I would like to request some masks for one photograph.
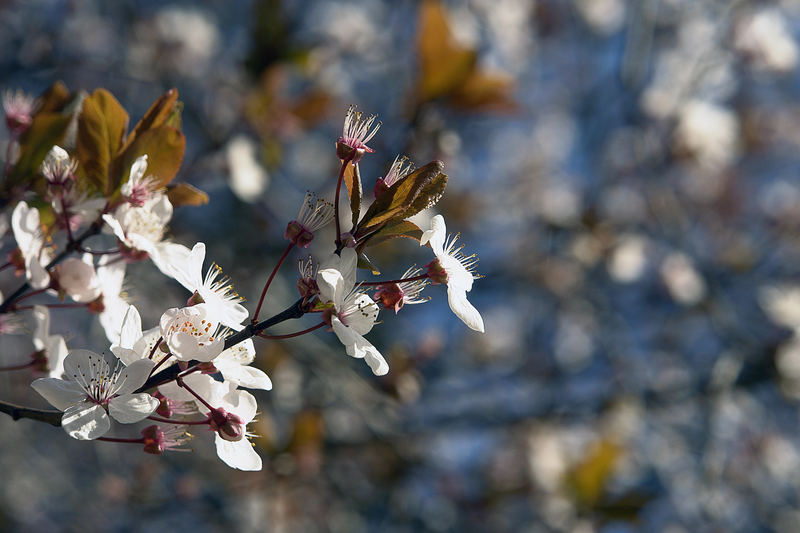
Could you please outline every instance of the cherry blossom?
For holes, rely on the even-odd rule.
[[[58,267],[58,286],[68,294],[75,302],[84,303],[90,302],[98,298],[102,292],[100,281],[95,270],[91,254],[83,254],[82,259],[74,258],[69,258],[63,261]]]
[[[321,302],[332,303],[334,312],[330,313],[329,320],[334,332],[346,348],[348,355],[357,358],[364,358],[375,375],[385,375],[388,371],[388,365],[379,351],[362,336],[371,330],[378,316],[378,306],[368,295],[355,288],[357,253],[348,247],[341,251],[341,256],[333,255],[319,271],[317,275],[317,281]]]
[[[160,327],[161,335],[176,358],[181,361],[197,360],[203,362],[210,362],[221,353],[224,347],[224,340],[217,335],[218,323],[211,318],[209,311],[209,305],[204,303],[188,307],[168,309],[162,316],[160,320]]]
[[[173,262],[170,267],[172,277],[192,293],[197,292],[204,302],[208,304],[207,308],[211,319],[237,331],[243,329],[241,323],[248,317],[249,313],[240,303],[243,299],[234,291],[230,279],[222,273],[221,268],[215,264],[211,265],[203,279],[202,268],[206,253],[206,245],[201,242],[195,245],[187,256]]]
[[[33,311],[35,325],[32,340],[37,353],[36,357],[37,363],[34,369],[46,373],[49,377],[56,378],[60,378],[64,372],[64,361],[68,353],[66,344],[64,338],[60,335],[52,335],[49,333],[50,325],[50,315],[49,311],[46,307],[39,305],[35,305]]]
[[[72,437],[81,440],[93,440],[105,434],[110,428],[109,414],[117,421],[128,424],[142,421],[158,407],[158,400],[146,393],[134,393],[147,379],[155,363],[148,360],[137,361],[126,367],[120,363],[112,368],[103,356],[87,350],[74,350],[65,358],[64,367],[68,379],[50,378],[41,378],[34,381],[31,386],[56,408],[64,412],[61,420],[63,429]]]
[[[45,267],[51,259],[50,253],[45,247],[45,240],[40,223],[39,210],[30,207],[23,201],[18,203],[12,214],[11,221],[12,230],[25,264],[26,276],[31,286],[38,289],[47,287],[50,281],[50,276]]]
[[[447,283],[448,301],[451,309],[467,326],[476,331],[484,332],[484,324],[481,315],[467,300],[466,293],[472,289],[473,280],[477,277],[472,273],[472,268],[477,260],[474,255],[464,256],[461,252],[462,246],[456,247],[458,236],[446,238],[446,228],[444,218],[440,215],[435,215],[431,221],[431,229],[424,231],[420,241],[420,245],[429,244],[437,259],[428,264],[428,273],[433,283]]]

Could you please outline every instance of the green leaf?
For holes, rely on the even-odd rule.
[[[423,231],[415,224],[407,220],[403,220],[396,223],[388,224],[375,233],[364,240],[364,246],[374,246],[392,239],[402,237],[413,239],[419,242]]]
[[[28,183],[38,174],[39,168],[47,154],[53,146],[61,142],[71,121],[72,116],[59,113],[43,113],[39,112],[34,118],[30,126],[21,137],[20,142],[19,157],[14,167],[10,182],[3,185],[7,191],[10,187]]]
[[[417,169],[394,184],[376,199],[368,209],[359,225],[357,233],[357,238],[364,236],[393,221],[398,221],[407,218],[407,213],[415,213],[430,204],[432,200],[438,200],[447,178],[442,172],[444,164],[440,161],[433,161]]]
[[[187,205],[198,206],[209,203],[209,198],[206,193],[187,183],[179,183],[173,184],[167,186],[167,193],[169,201],[175,207]]]
[[[156,188],[166,187],[178,172],[182,161],[185,148],[185,137],[180,131],[167,125],[162,125],[155,128],[142,132],[118,158],[115,164],[115,174],[118,178],[114,190],[128,179],[131,166],[138,156],[148,155],[147,176],[154,176],[158,178]]]
[[[345,170],[343,180],[347,188],[350,201],[350,205],[352,213],[352,226],[354,230],[357,226],[360,212],[361,201],[363,193],[362,186],[358,164],[347,164]]]
[[[95,188],[107,194],[114,190],[114,184],[109,181],[109,168],[113,159],[121,147],[128,123],[129,118],[127,113],[113,96],[104,89],[98,89],[91,95],[85,98],[82,107],[78,120],[78,129],[76,141],[76,155],[88,180]]]

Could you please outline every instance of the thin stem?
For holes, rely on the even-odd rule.
[[[252,320],[250,321],[254,324],[258,322],[258,317],[260,312],[267,292],[270,285],[278,270],[293,247],[295,243],[290,242],[273,269],[267,281],[264,286],[256,309]]]
[[[177,381],[178,385],[187,390],[191,394],[199,401],[210,410],[215,409],[204,399],[190,387],[178,376]]]
[[[37,362],[33,360],[23,364],[3,367],[0,367],[0,372],[7,371],[12,371],[24,369],[32,366]]]
[[[61,426],[61,420],[63,413],[57,410],[32,408],[21,406],[8,402],[0,401],[0,412],[7,414],[14,420],[18,420],[22,418],[26,418],[48,423],[54,426]]]
[[[277,335],[270,335],[263,333],[259,333],[258,336],[262,338],[275,340],[280,339],[286,339],[300,336],[313,331],[322,327],[326,325],[325,321],[301,331],[289,334]]]
[[[156,351],[159,347],[161,343],[163,340],[163,336],[160,336],[159,338],[154,345],[148,357],[148,359],[152,360]]]
[[[63,188],[62,190],[60,201],[64,218],[64,222],[68,240],[69,243],[72,243],[74,240],[71,228],[70,226],[69,215],[67,211],[63,195]]]
[[[21,301],[28,298],[41,294],[45,293],[49,288],[50,287],[46,287],[42,289],[38,289],[23,295],[17,298],[17,302]],[[17,309],[17,306],[14,306],[15,309]]]
[[[210,422],[210,418],[200,421],[189,421],[173,420],[160,417],[156,416],[149,416],[148,419],[158,422],[179,425],[206,425]]]
[[[96,438],[95,440],[110,442],[125,443],[133,443],[144,444],[146,439],[139,437],[141,438],[127,438],[105,437],[101,436]]]
[[[10,261],[0,266],[0,271],[5,270],[5,269],[10,267],[14,264]]]
[[[337,253],[341,250],[342,246],[341,235],[340,217],[339,213],[340,193],[344,175],[346,168],[352,159],[352,155],[343,160],[338,177],[334,203],[335,215],[336,241],[335,241]]]
[[[429,277],[428,273],[427,273],[412,277],[393,280],[384,281],[366,282],[360,282],[360,285],[365,286],[375,286],[406,282],[418,281],[425,279]]]

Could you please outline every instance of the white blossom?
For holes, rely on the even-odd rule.
[[[50,323],[50,314],[48,308],[40,305],[35,305],[33,311],[35,324],[32,341],[36,350],[43,352],[47,365],[48,376],[54,378],[58,378],[62,376],[64,372],[64,361],[68,353],[64,338],[60,335],[52,335],[49,333]]]
[[[26,275],[32,288],[39,289],[47,287],[51,277],[45,268],[51,259],[49,251],[44,247],[45,241],[40,222],[39,211],[35,208],[31,208],[23,201],[18,203],[13,212],[11,220],[12,230],[18,246],[25,261]]]
[[[357,253],[352,249],[346,248],[341,251],[341,256],[332,256],[318,272],[317,281],[321,301],[333,303],[335,312],[330,318],[333,331],[346,348],[348,355],[357,358],[364,358],[375,375],[385,375],[388,371],[388,365],[379,351],[362,336],[371,330],[377,318],[379,307],[369,296],[355,288]]]
[[[443,282],[447,284],[448,301],[451,309],[467,326],[476,331],[484,332],[484,324],[480,313],[467,301],[466,294],[471,290],[473,281],[476,277],[471,270],[476,260],[474,256],[462,256],[461,247],[456,247],[457,235],[453,238],[446,237],[446,228],[444,218],[440,215],[435,215],[431,221],[431,229],[424,231],[419,244],[424,245],[429,243],[439,264],[429,266],[429,273],[433,270],[443,270],[444,275],[441,279],[437,279],[436,273],[430,275],[434,283]]]
[[[221,268],[215,264],[211,265],[203,279],[202,268],[206,252],[205,244],[201,242],[195,245],[186,257],[175,261],[169,266],[172,277],[192,293],[197,292],[206,304],[211,319],[237,331],[243,328],[241,324],[249,315],[248,311],[240,303],[243,299],[233,290],[233,286],[229,278],[223,274]]]
[[[82,258],[69,258],[63,261],[58,267],[58,281],[59,287],[65,291],[74,301],[81,303],[85,303],[93,301],[101,295],[102,289],[99,279],[95,270],[91,254],[83,254]]]
[[[197,360],[203,362],[210,362],[221,353],[224,347],[224,340],[217,335],[219,324],[210,317],[208,304],[199,304],[189,307],[168,309],[162,316],[160,320],[160,327],[161,335],[175,357],[181,361]]]
[[[143,420],[157,408],[159,402],[147,393],[133,393],[146,382],[154,363],[148,360],[137,361],[126,367],[118,363],[113,369],[102,356],[87,350],[73,350],[63,362],[67,380],[55,378],[41,378],[34,381],[31,386],[56,408],[64,412],[62,419],[62,428],[72,437],[81,440],[93,440],[105,434],[110,428],[109,414],[120,423],[134,423]]]

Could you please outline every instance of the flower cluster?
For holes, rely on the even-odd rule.
[[[439,201],[448,180],[439,161],[418,168],[399,155],[384,176],[374,182],[372,203],[364,209],[359,161],[374,150],[367,145],[380,128],[374,116],[365,117],[351,106],[335,149],[341,163],[333,203],[308,192],[296,218],[286,226],[287,248],[267,277],[252,316],[221,267],[214,263],[203,274],[207,246],[200,241],[190,248],[166,239],[174,207],[206,201],[204,193],[179,184],[166,189],[182,158],[182,144],[173,142],[178,122],[165,123],[179,108],[176,91],[167,92],[130,132],[126,132],[127,114],[107,91],[99,90],[86,97],[82,110],[72,111],[80,132],[75,151],[53,144],[42,162],[33,167],[23,145],[17,163],[9,160],[6,173],[16,180],[10,219],[0,217],[0,234],[10,225],[15,243],[7,264],[24,282],[0,304],[0,334],[18,333],[29,309],[35,322],[32,354],[27,362],[0,367],[1,371],[31,370],[33,389],[59,411],[39,410],[37,417],[59,425],[72,438],[134,444],[150,455],[188,448],[196,435],[212,434],[217,454],[229,467],[256,471],[263,466],[248,428],[259,410],[254,396],[245,389],[271,390],[271,379],[253,364],[257,355],[253,337],[276,340],[302,335],[324,328],[343,345],[347,355],[364,360],[376,376],[389,373],[389,362],[366,337],[377,323],[381,308],[399,313],[407,305],[429,301],[422,293],[429,285],[446,284],[450,308],[471,330],[483,331],[482,317],[466,297],[476,278],[474,256],[463,255],[455,237],[448,237],[442,215],[433,216],[430,229],[424,231],[408,219]],[[126,264],[146,260],[190,292],[187,300],[162,311],[158,324],[144,330],[139,310],[128,302]],[[293,248],[304,249],[333,221],[337,236],[326,253],[300,261],[299,300],[280,313],[259,322],[259,315],[274,277]],[[359,279],[359,266],[373,268],[364,249],[401,235],[429,245],[434,257],[424,268],[408,267],[399,279]],[[109,343],[102,353],[67,347],[64,337],[51,333],[51,308],[82,309],[98,316]],[[50,114],[57,104],[7,92],[4,104],[13,142],[37,119],[39,106]],[[318,316],[318,324],[292,334],[272,335],[267,328],[305,316]],[[94,138],[88,122],[104,120],[106,130],[120,132],[108,160],[107,137]],[[149,424],[133,436],[116,436],[113,421],[123,424]],[[343,185],[348,190],[352,216],[347,222],[341,218],[339,200]]]

